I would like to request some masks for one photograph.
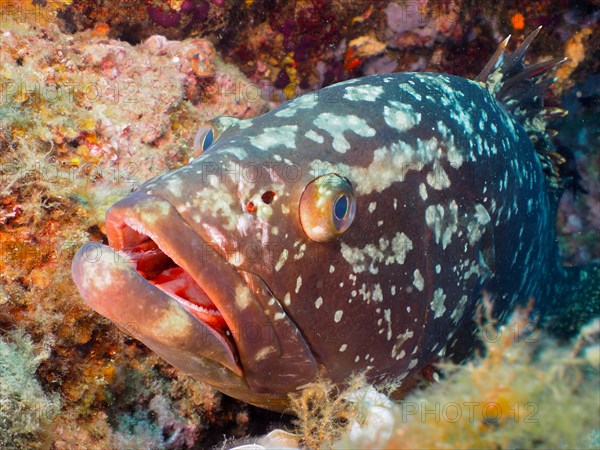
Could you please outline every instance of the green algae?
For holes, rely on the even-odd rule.
[[[44,345],[40,350],[36,348],[30,337],[21,331],[17,331],[10,334],[7,340],[0,339],[0,448],[24,449],[45,448],[44,439],[50,425],[60,410],[60,402],[57,395],[49,395],[44,392],[36,377],[36,370],[41,362],[48,357],[48,350]]]

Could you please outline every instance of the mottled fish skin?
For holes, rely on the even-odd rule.
[[[211,147],[188,165],[147,182],[131,197],[114,206],[124,218],[140,198],[166,200],[190,229],[232,266],[245,282],[236,281],[228,326],[243,331],[235,337],[238,350],[246,339],[259,346],[240,358],[240,375],[226,368],[202,371],[203,358],[197,356],[198,364],[177,357],[178,348],[162,341],[160,349],[141,332],[137,336],[165,358],[198,378],[238,398],[268,408],[283,409],[287,393],[321,375],[342,384],[351,374],[367,370],[374,380],[405,381],[441,355],[452,356],[453,349],[471,348],[473,339],[469,332],[475,309],[484,289],[492,295],[495,313],[502,319],[519,301],[550,296],[557,263],[552,207],[539,161],[526,132],[480,82],[435,73],[397,73],[353,79],[292,100],[255,119],[234,121]],[[300,224],[299,205],[303,191],[316,177],[333,172],[347,179],[355,191],[356,216],[349,229],[332,242],[318,243],[309,238]],[[82,287],[81,278],[98,269],[77,257],[74,266],[75,278],[85,299],[97,310],[100,300],[89,300],[91,288]],[[264,311],[263,317],[254,314],[252,323],[244,323],[242,317],[248,307]],[[292,380],[284,387],[278,383],[277,373]],[[162,219],[167,226],[173,211],[164,210]],[[275,193],[269,204],[261,199],[265,192]],[[273,369],[275,355],[286,368]],[[285,351],[286,332],[295,339]],[[288,331],[279,333],[276,323],[286,323]],[[250,283],[252,295],[243,289]],[[257,208],[248,212],[249,201]]]

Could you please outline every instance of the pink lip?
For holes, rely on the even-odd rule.
[[[90,243],[80,249],[74,258],[72,271],[74,280],[82,296],[88,304],[100,314],[121,325],[128,333],[141,340],[158,353],[165,347],[177,348],[179,352],[197,354],[222,364],[238,376],[242,376],[242,369],[238,361],[235,347],[230,340],[200,320],[192,318],[186,308],[177,302],[173,302],[172,297],[142,277],[128,260],[127,256],[105,245]]]

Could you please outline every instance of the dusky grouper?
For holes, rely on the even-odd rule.
[[[560,270],[554,215],[561,182],[556,169],[559,159],[544,131],[549,117],[563,112],[542,108],[543,93],[552,80],[544,74],[563,60],[555,59],[530,66],[524,64],[525,51],[539,30],[535,31],[511,55],[505,56],[506,39],[476,80],[431,73],[394,73],[352,79],[297,98],[259,117],[245,120],[223,117],[200,129],[196,145],[201,154],[186,166],[145,182],[137,191],[112,206],[105,217],[109,246],[86,245],[76,254],[72,275],[85,301],[99,313],[116,322],[174,366],[236,398],[271,409],[284,410],[289,393],[321,376],[341,384],[353,373],[366,371],[371,380],[398,383],[400,392],[410,387],[412,377],[439,357],[457,357],[473,347],[473,315],[484,290],[493,298],[493,311],[501,321],[521,302],[554,298]]]

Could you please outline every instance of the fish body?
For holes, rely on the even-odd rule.
[[[85,301],[101,314],[120,324],[135,324],[128,331],[178,368],[232,396],[266,408],[284,410],[289,393],[321,376],[341,384],[353,373],[365,372],[372,380],[398,383],[401,391],[411,384],[409,380],[438,357],[457,357],[473,347],[473,315],[484,290],[494,298],[494,312],[501,320],[521,302],[552,297],[559,266],[554,227],[555,200],[541,155],[530,139],[531,134],[498,98],[498,88],[486,78],[508,68],[497,53],[482,81],[434,73],[401,73],[376,75],[343,82],[291,100],[262,116],[245,120],[222,118],[213,123],[220,136],[187,166],[150,180],[110,209],[105,222],[110,246],[85,245],[74,258],[73,277]],[[522,63],[520,55],[507,63]]]

